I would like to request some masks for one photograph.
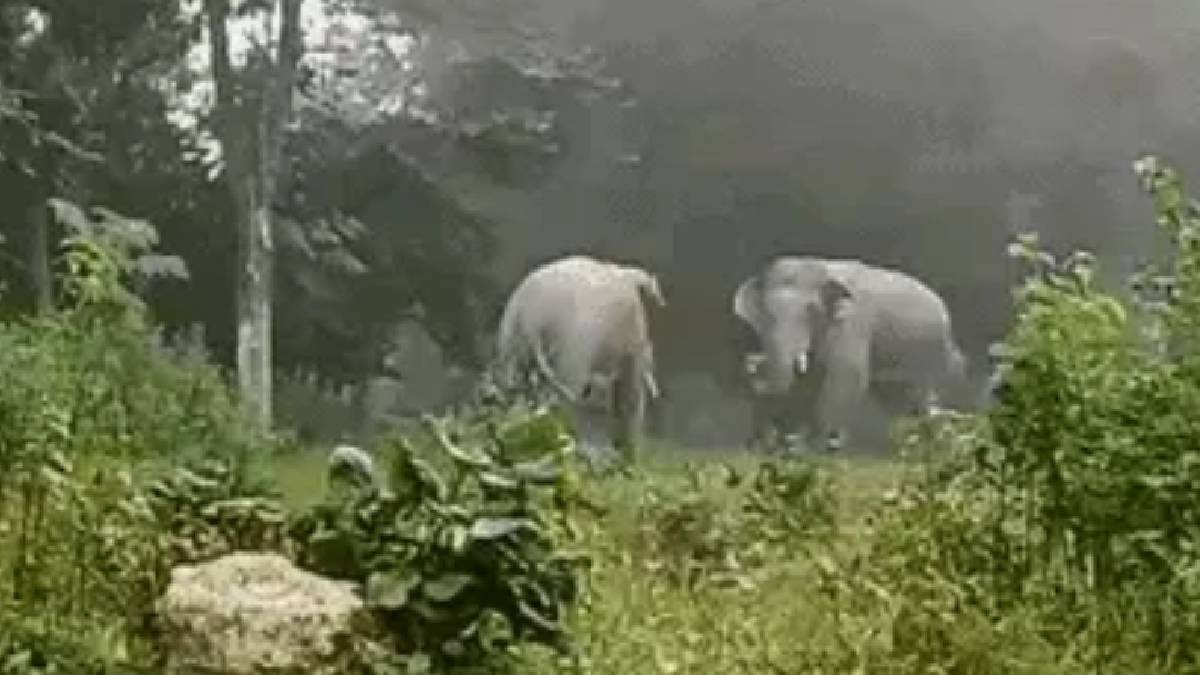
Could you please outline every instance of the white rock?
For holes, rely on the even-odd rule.
[[[261,553],[233,553],[204,564],[180,566],[172,570],[170,584],[159,605],[168,651],[168,673],[175,675],[209,674],[240,675],[322,674],[340,672],[338,664],[345,655],[354,626],[365,619],[365,609],[349,583],[331,580],[299,569],[281,555]]]

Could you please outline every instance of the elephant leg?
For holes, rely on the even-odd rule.
[[[783,437],[795,428],[794,410],[790,408],[790,399],[760,398],[754,401],[753,416],[753,427],[748,447],[770,453],[775,451],[780,444]]]
[[[636,458],[637,449],[641,442],[641,436],[645,420],[646,405],[645,374],[638,367],[632,358],[623,359],[612,389],[612,435],[614,447],[627,464],[633,464]]]
[[[773,408],[769,407],[770,402],[756,397],[752,402],[752,408],[751,433],[746,445],[750,450],[765,449],[770,439],[770,433],[775,423]]]
[[[823,362],[824,372],[817,404],[816,442],[830,452],[844,448],[849,439],[849,424],[867,392],[869,383],[869,334],[864,330],[856,330],[856,324],[851,323],[831,332],[829,346]]]

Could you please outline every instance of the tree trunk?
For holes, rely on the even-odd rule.
[[[244,402],[261,431],[269,431],[272,421],[272,317],[274,254],[272,209],[277,193],[281,164],[284,128],[292,112],[292,94],[301,47],[299,17],[301,0],[280,0],[276,10],[282,13],[274,63],[259,92],[250,92],[231,66],[227,33],[228,0],[205,0],[217,97],[216,126],[226,161],[225,177],[234,200],[238,232],[237,337],[237,366],[239,387]]]
[[[28,223],[31,229],[28,246],[28,259],[30,279],[35,299],[35,309],[38,314],[47,314],[54,309],[52,278],[48,248],[49,244],[49,220],[46,200],[38,198],[28,211]]]
[[[268,430],[272,422],[272,366],[271,341],[273,253],[272,223],[265,195],[255,195],[253,190],[249,190],[239,214],[239,283],[237,287],[238,324],[237,347],[237,367],[239,387],[255,421],[262,431]]]

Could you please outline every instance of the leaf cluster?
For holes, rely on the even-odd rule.
[[[181,467],[152,483],[139,500],[153,516],[154,528],[160,539],[159,545],[166,571],[179,564],[190,564],[207,561],[235,551],[285,551],[286,535],[286,515],[276,496],[259,485],[252,483],[245,469],[225,461],[207,460],[193,468]]]
[[[575,469],[571,461],[572,445],[561,420],[549,412],[515,408],[505,416],[486,415],[439,419],[427,418],[421,432],[384,440],[381,451],[390,461],[389,489],[360,491],[354,499],[324,503],[299,516],[290,527],[300,564],[319,573],[362,583],[365,599],[387,629],[380,643],[387,647],[371,665],[379,672],[410,672],[431,665],[476,665],[498,660],[508,648],[525,641],[562,648],[567,644],[566,616],[580,594],[587,556],[572,549]]]
[[[799,457],[790,457],[779,460],[764,462],[757,467],[751,490],[747,494],[741,508],[744,520],[744,528],[772,546],[792,547],[805,542],[829,543],[837,534],[836,514],[838,503],[832,478],[828,473],[816,464]]]
[[[1165,264],[1134,277],[1131,299],[1099,288],[1094,257],[1081,252],[1060,260],[1040,248],[1035,236],[1022,237],[1009,251],[1029,268],[1029,276],[1016,291],[1016,322],[998,352],[1000,381],[994,406],[983,416],[929,420],[913,428],[904,445],[917,459],[912,473],[876,515],[867,549],[843,560],[829,559],[821,569],[823,588],[840,608],[839,627],[843,646],[836,666],[867,672],[1015,671],[1014,654],[1060,654],[1056,668],[1182,672],[1200,667],[1200,644],[1190,631],[1198,619],[1193,573],[1200,532],[1200,428],[1194,414],[1200,404],[1200,365],[1193,339],[1198,319],[1200,209],[1183,195],[1176,175],[1149,158],[1137,164],[1143,186],[1154,195],[1159,224],[1172,242]]]
[[[639,564],[645,571],[662,576],[673,585],[690,590],[708,587],[729,588],[750,587],[753,582],[749,572],[762,558],[746,557],[742,525],[736,513],[707,491],[697,467],[687,466],[688,485],[681,493],[651,485],[639,504],[637,519],[639,525],[633,551]]]
[[[24,322],[0,323],[0,572],[0,594],[10,600],[0,608],[4,637],[0,644],[0,658],[19,672],[114,672],[153,660],[149,641],[152,605],[162,590],[169,558],[160,533],[170,531],[155,513],[141,486],[162,464],[218,454],[236,465],[259,440],[249,433],[233,398],[216,370],[163,343],[149,325],[128,284],[135,282],[133,256],[146,253],[153,240],[152,231],[137,227],[129,239],[119,229],[120,219],[111,213],[105,221],[80,220],[76,237],[68,244],[59,282],[71,300],[63,310]],[[159,510],[173,517],[184,499]],[[60,205],[72,217],[80,215],[76,208]],[[202,501],[212,495],[191,495]]]
[[[639,524],[634,550],[645,570],[662,575],[670,584],[693,591],[708,587],[748,589],[754,587],[756,573],[773,561],[792,559],[808,545],[829,541],[836,532],[836,499],[830,474],[815,464],[799,457],[757,463],[750,483],[736,470],[725,465],[724,491],[704,480],[702,469],[686,466],[686,484],[680,488],[650,485],[640,501],[636,518]]]

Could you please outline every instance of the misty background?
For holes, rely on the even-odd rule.
[[[640,263],[658,274],[669,304],[651,317],[664,400],[653,412],[653,431],[690,444],[740,442],[749,431],[749,397],[738,364],[755,340],[729,309],[736,285],[774,256],[796,254],[853,258],[903,269],[936,288],[946,299],[975,376],[986,370],[986,348],[1005,334],[1016,270],[1004,247],[1017,232],[1036,230],[1055,253],[1081,247],[1099,254],[1105,278],[1117,284],[1148,254],[1155,235],[1151,204],[1138,189],[1130,164],[1146,151],[1159,154],[1189,177],[1200,174],[1193,114],[1200,106],[1198,11],[1190,1],[883,0],[455,0],[421,18],[423,0],[368,0],[361,5],[396,14],[415,31],[403,40],[392,28],[348,33],[341,50],[309,54],[316,84],[297,100],[297,125],[287,138],[286,192],[276,204],[278,242],[273,359],[281,380],[306,370],[324,386],[350,391],[367,379],[380,385],[364,397],[378,410],[401,417],[454,401],[486,360],[505,295],[535,265],[572,252]],[[35,257],[44,198],[59,194],[148,220],[161,229],[163,251],[180,254],[191,269],[188,283],[157,282],[148,295],[156,320],[173,332],[199,324],[214,361],[234,365],[238,221],[228,183],[217,180],[202,137],[214,129],[197,111],[191,131],[166,119],[182,107],[160,82],[204,81],[204,74],[180,74],[195,27],[177,23],[171,4],[113,1],[100,13],[75,12],[73,3],[47,5],[49,32],[39,33],[19,11],[1,16],[0,95],[17,91],[45,129],[104,155],[101,162],[57,156],[0,100],[0,181],[10,202],[0,229],[12,256],[0,258],[1,310],[18,314],[36,309]],[[577,68],[561,57],[587,45],[605,60],[601,75],[619,77],[621,86],[605,90],[586,64]],[[283,416],[308,421],[303,382],[279,392]],[[420,45],[411,56],[367,47],[384,39]],[[407,113],[375,116],[375,106],[406,99]],[[80,81],[95,95],[79,98]]]
[[[769,257],[788,253],[852,257],[905,269],[941,291],[951,309],[958,337],[976,372],[983,368],[987,345],[1003,336],[1008,321],[1010,285],[1018,278],[1003,250],[1012,233],[1035,229],[1056,253],[1079,247],[1099,253],[1108,279],[1121,280],[1146,255],[1154,227],[1149,203],[1137,187],[1130,163],[1144,152],[1162,153],[1188,176],[1196,173],[1197,128],[1200,9],[1192,2],[925,0],[606,0],[553,1],[538,6],[538,17],[572,40],[594,45],[635,92],[637,105],[623,112],[573,121],[574,157],[547,183],[527,193],[479,191],[477,204],[501,220],[500,255],[493,273],[506,292],[532,267],[554,256],[580,251],[642,263],[658,273],[670,305],[654,317],[658,362],[669,397],[692,406],[738,388],[738,355],[753,342],[729,311],[732,290]],[[636,153],[638,162],[613,162],[612,157]]]

